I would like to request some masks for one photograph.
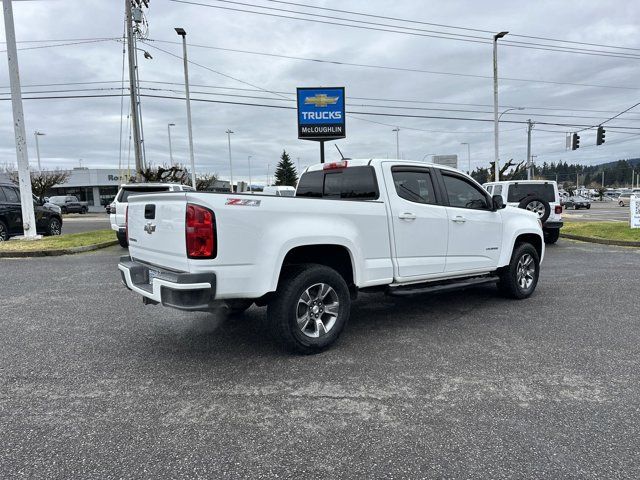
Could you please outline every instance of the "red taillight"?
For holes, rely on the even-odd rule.
[[[128,205],[125,205],[125,235],[127,243],[128,243],[129,239],[128,226]]]
[[[215,218],[213,212],[207,208],[194,204],[187,204],[185,229],[187,254],[188,258],[215,258],[217,253],[217,248],[215,234]]]
[[[348,163],[346,160],[342,161],[329,163],[324,164],[323,166],[323,170],[339,169],[346,168]]]
[[[555,208],[555,214],[561,214],[562,212],[562,205],[556,205]]]

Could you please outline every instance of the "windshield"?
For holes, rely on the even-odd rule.
[[[147,187],[127,188],[123,188],[118,202],[127,202],[129,197],[151,193],[168,191],[170,187],[166,186],[156,186],[154,187]]]

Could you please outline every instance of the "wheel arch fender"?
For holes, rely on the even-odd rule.
[[[504,243],[510,246],[508,249],[503,249],[497,266],[502,267],[508,265],[510,262],[512,254],[517,244],[525,242],[532,244],[536,250],[538,254],[540,262],[543,260],[545,248],[543,233],[541,230],[529,228],[521,228],[512,233],[509,242]]]

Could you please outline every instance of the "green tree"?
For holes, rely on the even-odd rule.
[[[276,180],[275,185],[280,186],[296,186],[298,178],[296,169],[287,152],[284,149],[274,174]]]

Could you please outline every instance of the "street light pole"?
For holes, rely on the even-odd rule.
[[[399,132],[400,130],[398,126],[391,131],[396,132],[396,159],[400,159],[399,139]]]
[[[249,155],[248,157],[249,175],[249,190],[251,194],[252,192],[252,188],[251,183],[252,185],[251,170],[251,161],[252,155]]]
[[[188,65],[186,41],[186,31],[182,28],[179,27],[174,29],[178,35],[182,37],[183,49],[184,77],[185,75],[185,87],[187,111],[187,117],[188,137],[189,143],[190,163],[192,182],[193,189],[196,189],[196,183],[195,164],[193,148],[192,125],[191,114],[190,97],[188,73]]]
[[[234,133],[234,132],[229,129],[228,129],[224,132],[227,134],[228,138],[228,150],[229,154],[230,174],[230,190],[233,194],[233,182],[232,161],[231,146],[230,139],[230,135]]]
[[[12,108],[19,181],[19,186],[21,202],[22,225],[25,239],[31,239],[39,238],[37,234],[30,176],[22,100],[14,23],[12,5],[11,0],[3,0],[3,10],[5,29],[7,57],[8,61]]]
[[[425,161],[426,157],[429,156],[434,156],[437,154],[433,153],[427,153],[429,154],[425,154],[423,157],[422,161]]]
[[[497,54],[497,47],[498,39],[503,37],[509,32],[503,31],[493,35],[493,78],[494,100],[494,143],[495,157],[494,161],[495,171],[494,175],[496,183],[499,180],[499,130],[498,107],[498,77]]]
[[[467,146],[468,154],[468,175],[472,174],[471,173],[471,163],[470,148],[470,144],[466,142],[462,142],[461,145],[465,145]]]
[[[46,134],[36,130],[34,133],[35,141],[36,145],[37,161],[38,167],[38,171],[41,171],[41,164],[39,146],[38,138],[39,136],[43,136]]]
[[[170,162],[172,166],[174,162],[172,152],[171,132],[170,127],[175,126],[175,123],[167,123],[168,137],[169,146]]]

